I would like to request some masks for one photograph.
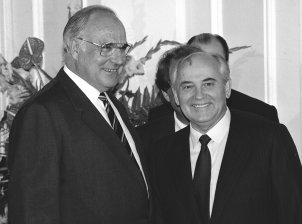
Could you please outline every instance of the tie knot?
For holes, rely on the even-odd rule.
[[[107,99],[107,98],[104,92],[100,93],[100,94],[98,98],[102,101],[104,102],[105,101],[106,103]]]
[[[100,94],[98,98],[103,102],[103,103],[105,107],[106,108],[109,103],[107,98],[104,92],[100,93]]]
[[[211,138],[207,135],[202,135],[199,140],[202,146],[208,146],[206,145],[210,142]]]

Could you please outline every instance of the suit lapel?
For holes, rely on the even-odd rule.
[[[175,123],[174,114],[170,114],[172,115],[166,116],[166,119],[164,125],[162,126],[164,133],[170,133],[174,132],[175,128]],[[172,130],[174,131],[171,131]]]
[[[144,181],[142,179],[141,175],[135,166],[135,164],[131,161],[129,156],[127,152],[119,139],[110,126],[107,122],[95,107],[86,96],[78,87],[65,73],[62,68],[57,77],[58,80],[61,84],[73,105],[76,112],[78,112],[82,120],[96,135],[100,137],[103,142],[108,146],[110,146],[105,149],[110,151],[120,162],[120,164],[124,165],[125,169],[128,169],[130,173],[132,173],[134,178],[136,179],[145,187]],[[125,116],[121,115],[125,121]]]
[[[229,133],[222,162],[217,183],[214,202],[213,207],[211,218],[211,223],[214,223],[218,219],[231,196],[234,192],[234,188],[239,180],[251,150],[249,150],[250,137],[241,133],[243,133],[244,125],[242,121],[238,117],[236,112],[232,111],[231,116],[231,120]]]
[[[176,190],[176,195],[179,199],[180,204],[182,205],[184,210],[187,210],[187,214],[190,214],[191,219],[196,221],[191,222],[195,224],[198,219],[198,213],[195,206],[195,202],[193,190],[192,174],[191,170],[190,151],[189,136],[190,130],[190,126],[187,127],[180,131],[176,133],[174,140],[174,144],[173,148],[175,152],[175,154],[171,156],[173,166],[171,166],[171,172],[169,172],[174,174],[171,175],[172,181]]]
[[[120,102],[113,96],[110,93],[109,96],[111,100],[114,104],[118,110],[123,120],[133,139],[135,144],[136,148],[142,167],[146,180],[148,186],[150,186],[150,183],[148,183],[148,180],[145,163],[145,160],[142,148],[143,148],[142,144],[133,127],[129,120],[127,112]],[[142,175],[134,162],[135,161],[130,161],[130,164],[127,166],[131,167],[132,171],[138,174],[137,176],[138,176],[142,184],[144,184],[143,178],[142,177],[141,179]],[[129,160],[129,156],[126,150],[123,150],[126,154],[127,159]],[[115,133],[114,136],[116,136]]]

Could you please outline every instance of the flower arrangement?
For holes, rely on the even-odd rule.
[[[142,125],[147,122],[149,109],[158,105],[162,103],[160,99],[157,96],[157,90],[154,85],[152,88],[151,94],[146,86],[142,94],[139,87],[134,94],[129,88],[129,82],[130,78],[136,75],[145,75],[144,66],[147,61],[151,59],[153,54],[159,51],[161,47],[166,45],[177,46],[181,45],[181,43],[175,41],[165,40],[159,40],[156,45],[149,50],[144,57],[137,60],[130,53],[137,47],[143,44],[147,40],[148,36],[145,36],[142,40],[135,42],[130,49],[126,61],[125,66],[122,67],[120,73],[121,78],[119,84],[116,89],[120,95],[119,99],[124,105],[128,112],[131,121],[134,126]],[[132,100],[131,106],[130,104],[130,100]],[[122,88],[126,85],[125,89]]]

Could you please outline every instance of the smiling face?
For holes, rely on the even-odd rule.
[[[181,62],[178,69],[175,87],[173,91],[176,103],[179,104],[184,114],[191,122],[193,128],[201,132],[205,133],[219,121],[224,115],[226,111],[226,98],[230,97],[231,83],[230,79],[225,79],[222,72],[228,72],[227,66],[226,62],[222,59],[219,61],[214,57],[206,53],[195,53],[192,54]]]
[[[94,45],[81,40],[75,39],[74,44],[76,40],[77,51],[74,55],[75,63],[74,67],[75,73],[101,92],[106,91],[116,85],[118,81],[118,68],[125,63],[126,55],[116,48],[112,55],[106,57],[100,55],[100,49]],[[91,15],[85,28],[79,36],[82,38],[98,44],[111,43],[126,43],[126,35],[124,27],[118,18],[111,15],[104,16],[99,13]]]

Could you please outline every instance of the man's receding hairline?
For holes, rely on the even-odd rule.
[[[125,27],[124,26],[122,22],[116,15],[117,14],[107,13],[109,14],[103,13],[97,13],[102,11],[96,11],[90,15],[84,29],[81,30],[80,33],[85,34],[90,31],[86,30],[89,29],[91,29],[91,27],[89,28],[87,27],[92,25],[92,29],[93,27],[95,32],[96,31],[99,30],[100,32],[101,33],[105,35],[115,33],[109,28],[113,25],[119,27],[119,29],[121,29],[126,33]],[[109,23],[110,22],[112,25],[111,24],[109,27],[107,23],[106,27],[103,21],[102,23],[102,18],[106,19],[110,19]],[[97,24],[94,24],[93,19],[97,21]]]
[[[196,56],[205,56],[209,58],[209,59],[211,58],[218,64],[219,72],[223,77],[223,79],[227,81],[230,78],[228,64],[222,56],[205,52],[194,52],[185,57],[179,62],[177,70],[175,80],[175,84],[179,75],[183,74],[183,70],[189,63],[189,67],[193,65],[193,57]],[[226,67],[226,69],[223,68]],[[227,72],[227,74],[224,73]]]

